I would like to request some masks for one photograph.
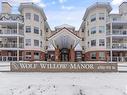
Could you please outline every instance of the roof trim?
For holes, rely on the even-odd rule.
[[[87,8],[84,16],[83,19],[84,21],[86,19],[89,13],[89,11],[93,10],[94,9],[96,8],[94,7],[103,7],[107,8],[107,11],[110,12],[111,12],[112,8],[109,2],[105,3],[101,2],[96,2],[96,3]]]
[[[9,3],[7,2],[3,2],[1,3],[6,3],[11,7],[13,6]]]
[[[61,29],[60,30],[49,37],[48,38],[48,39],[52,37],[61,31],[61,30],[66,29],[67,30],[74,35],[80,39],[82,38],[80,37],[79,36],[75,34],[67,28],[65,27],[64,27]]]
[[[23,9],[23,8],[28,7],[34,8],[39,11],[44,18],[44,20],[47,20],[47,18],[43,10],[44,9],[40,7],[32,2],[30,3],[21,3],[18,10],[21,12]]]

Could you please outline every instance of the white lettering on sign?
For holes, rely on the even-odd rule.
[[[63,71],[75,71],[73,70],[82,71],[117,71],[117,64],[98,64],[92,63],[94,64],[90,63],[70,63],[72,64],[68,63],[63,63],[65,64],[61,63],[63,64],[55,63],[25,63],[21,62],[23,63],[13,62],[15,63],[11,63],[11,70],[14,71],[19,71],[17,70],[23,71],[21,70],[27,71],[31,71],[29,70],[34,71],[42,71],[40,70],[44,71],[48,70],[47,71],[53,70],[60,71],[58,70]]]

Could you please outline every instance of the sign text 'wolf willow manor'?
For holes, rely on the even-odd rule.
[[[110,64],[102,63],[104,64],[95,63],[91,64],[93,63],[87,63],[89,64],[85,63],[63,63],[59,64],[55,62],[56,63],[27,63],[17,62],[13,62],[15,63],[11,63],[11,71],[14,72],[117,72],[117,64],[115,63]]]
[[[75,27],[65,24],[58,26],[56,26],[54,30],[51,30],[49,25],[47,21],[47,18],[42,8],[37,5],[33,3],[21,3],[18,9],[19,13],[17,14],[12,14],[11,10],[12,6],[7,2],[2,2],[2,8],[0,16],[0,61],[52,61],[59,62],[64,61],[68,62],[83,61],[116,61],[114,62],[122,61],[126,62],[127,60],[127,2],[123,2],[119,7],[119,13],[117,14],[111,14],[112,8],[110,4],[111,3],[102,2],[104,3],[98,2],[96,3],[87,8],[85,13],[83,17],[83,20],[79,29],[80,30],[75,30]]]

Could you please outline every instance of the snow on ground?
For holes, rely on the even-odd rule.
[[[16,73],[4,72],[0,72],[0,95],[127,95],[127,73]]]

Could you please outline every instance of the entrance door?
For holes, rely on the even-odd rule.
[[[61,61],[69,61],[69,50],[67,48],[63,48],[62,50],[61,48]]]

